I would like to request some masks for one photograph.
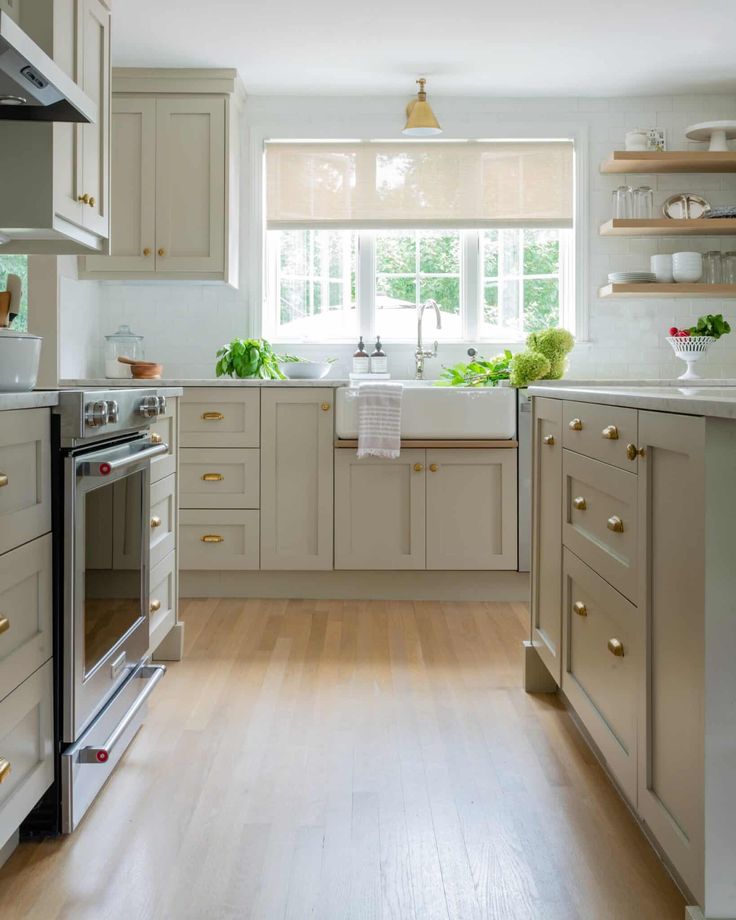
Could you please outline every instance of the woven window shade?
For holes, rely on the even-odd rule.
[[[457,228],[572,227],[573,210],[573,144],[567,141],[493,142],[462,142],[268,143],[266,147],[266,213],[268,229],[295,229],[313,227],[342,229],[421,228]]]

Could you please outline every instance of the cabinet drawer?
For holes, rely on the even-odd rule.
[[[637,555],[638,529],[637,508],[638,478],[635,474],[618,469],[608,464],[563,450],[563,543],[631,601],[637,604]]]
[[[255,509],[259,507],[260,488],[259,465],[260,453],[258,449],[196,448],[184,448],[180,455],[180,508],[240,508]]]
[[[638,610],[568,550],[564,550],[563,565],[564,658],[562,688],[604,758],[611,772],[632,804],[636,803],[637,775],[637,743],[636,720],[639,669],[641,660],[642,641]]]
[[[0,411],[0,554],[51,531],[50,485],[50,414],[48,409]]]
[[[151,567],[155,566],[166,556],[174,550],[176,539],[176,476],[172,475],[151,485],[150,496],[150,524],[151,528],[150,551],[150,563]]]
[[[52,782],[54,777],[53,748],[53,663],[49,661],[36,671],[0,703],[0,759],[5,767],[9,763],[9,773],[0,786],[0,844],[4,844],[28,814]]]
[[[253,570],[259,568],[259,512],[239,510],[183,510],[180,515],[179,548],[180,568],[187,570]]]
[[[636,445],[638,433],[637,413],[635,409],[565,401],[563,407],[563,446],[592,458],[604,461],[632,472],[637,472],[638,462],[636,456],[633,461],[627,458],[627,445],[632,444]]]
[[[165,415],[157,417],[155,421],[151,422],[150,428],[152,440],[159,443],[166,443],[169,447],[168,453],[155,458],[151,462],[151,483],[156,482],[176,472],[177,433],[176,412],[176,399],[167,398],[167,411]]]
[[[0,701],[52,656],[52,536],[48,534],[0,557],[0,659]]]
[[[260,442],[260,388],[244,389],[205,388],[193,387],[186,389],[179,406],[180,424],[180,443],[182,447],[258,447]]]
[[[149,650],[153,652],[164,638],[176,621],[176,554],[172,552],[159,563],[151,568],[150,581],[150,593]]]

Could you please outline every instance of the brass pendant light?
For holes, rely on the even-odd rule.
[[[423,137],[441,134],[442,130],[428,102],[425,88],[426,84],[426,78],[418,78],[417,82],[419,89],[416,99],[408,103],[406,111],[407,119],[402,132],[405,136],[418,137]]]

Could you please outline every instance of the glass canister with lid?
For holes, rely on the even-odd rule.
[[[144,351],[143,347],[144,337],[133,333],[127,324],[121,324],[116,332],[105,336],[105,377],[110,378],[127,378],[132,376],[130,366],[119,362],[118,357],[125,357],[140,360],[144,359]]]

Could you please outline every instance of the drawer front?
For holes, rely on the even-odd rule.
[[[638,476],[609,465],[565,450],[563,454],[563,543],[631,601],[637,603],[638,520],[637,511]]]
[[[151,482],[156,482],[176,472],[177,432],[177,415],[176,406],[177,400],[173,398],[167,398],[167,410],[166,414],[158,418],[150,424],[151,438],[158,443],[166,443],[169,447],[168,453],[155,458],[151,462]]]
[[[0,411],[0,554],[51,531],[50,480],[50,414],[48,409]]]
[[[251,510],[182,510],[180,517],[179,546],[180,567],[185,570],[254,570],[259,568],[259,512]]]
[[[260,442],[260,388],[234,389],[194,387],[186,389],[179,406],[179,430],[181,447],[258,447]]]
[[[150,549],[150,563],[151,567],[155,566],[166,556],[173,551],[176,543],[176,476],[172,476],[151,485],[150,504],[150,515],[151,536]]]
[[[48,534],[10,552],[0,558],[0,701],[4,698],[52,656],[52,536]]]
[[[259,508],[260,488],[259,464],[260,454],[259,449],[186,448],[181,450],[179,478],[181,508],[202,509],[210,508],[255,509]]]
[[[0,842],[4,843],[21,823],[54,780],[53,748],[53,672],[52,661],[48,661],[0,703],[0,759],[3,769],[9,767],[6,778],[0,785]]]
[[[637,445],[638,432],[637,411],[629,408],[563,401],[563,446],[589,457],[606,462],[625,469],[630,472],[637,472],[638,462],[636,455],[632,461],[627,457],[627,445]]]
[[[150,593],[149,650],[153,652],[176,622],[176,554],[172,552],[159,563],[151,568],[150,581]]]
[[[562,688],[606,761],[611,772],[632,804],[636,804],[637,774],[637,743],[636,720],[639,673],[643,643],[639,611],[572,553],[565,549],[563,557],[563,589],[564,655]]]

